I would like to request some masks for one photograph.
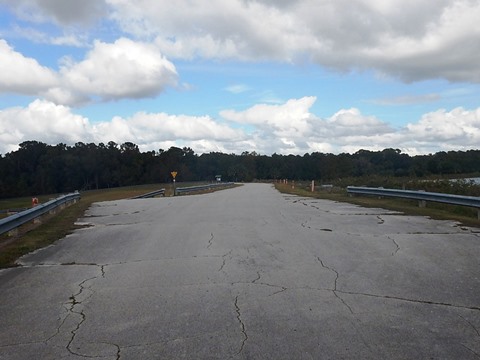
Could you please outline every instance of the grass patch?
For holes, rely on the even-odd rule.
[[[290,184],[275,184],[276,189],[283,193],[292,194],[305,197],[310,197],[348,203],[371,208],[381,208],[412,215],[424,216],[439,220],[453,220],[467,226],[476,227],[480,227],[480,221],[477,217],[477,210],[472,208],[454,205],[427,202],[427,206],[423,208],[419,207],[417,200],[413,200],[397,198],[380,198],[372,196],[349,196],[345,188],[334,188],[312,192],[304,186],[295,186],[294,190]]]

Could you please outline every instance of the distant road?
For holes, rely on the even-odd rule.
[[[0,359],[233,359],[480,359],[480,236],[477,230],[457,226],[453,223],[403,215],[380,209],[367,209],[348,204],[283,195],[267,184],[248,184],[241,187],[209,194],[156,199],[126,200],[93,204],[81,222],[90,224],[52,246],[23,258],[21,267],[0,271]]]

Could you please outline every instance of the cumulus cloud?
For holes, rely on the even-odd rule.
[[[58,84],[58,78],[55,72],[46,67],[41,65],[34,59],[23,56],[21,53],[17,52],[4,40],[0,39],[0,69],[0,93],[17,93],[27,95],[34,95],[49,88]]]
[[[299,99],[291,99],[280,105],[258,104],[242,111],[223,110],[218,119],[207,116],[194,116],[139,112],[128,118],[116,116],[109,120],[93,123],[86,118],[75,113],[71,108],[43,100],[35,100],[28,106],[11,108],[0,111],[0,154],[15,150],[22,141],[36,140],[51,144],[85,142],[106,143],[110,141],[121,143],[129,141],[137,144],[142,151],[166,149],[172,146],[190,147],[197,153],[216,151],[239,154],[247,150],[269,155],[274,153],[303,155],[310,152],[352,153],[361,149],[378,150],[394,147],[412,155],[426,154],[448,149],[467,150],[477,147],[480,142],[480,108],[469,110],[461,108],[434,111],[423,115],[417,122],[412,122],[401,128],[393,128],[378,118],[364,114],[358,109],[341,109],[330,117],[323,119],[316,116],[310,110],[315,101],[315,97],[306,97]],[[14,120],[16,126],[10,126]]]
[[[4,40],[0,40],[0,66],[2,70],[0,74],[0,93],[12,93],[41,96],[58,104],[69,105],[77,105],[97,99],[104,101],[132,98],[153,97],[164,91],[167,86],[177,86],[178,75],[175,67],[154,45],[133,41],[125,38],[121,38],[112,43],[95,41],[93,47],[86,55],[84,59],[78,62],[67,58],[63,59],[63,64],[58,72],[41,65],[34,59],[26,57],[16,51]]]
[[[170,115],[163,113],[150,113],[140,112],[129,118],[124,118],[117,116],[108,121],[92,123],[86,118],[74,113],[71,108],[44,100],[36,100],[25,108],[19,107],[11,108],[0,111],[0,154],[15,150],[22,141],[35,140],[51,144],[63,143],[72,144],[79,142],[92,142],[96,143],[114,141],[118,143],[129,142],[134,142],[143,150],[156,150],[173,146],[198,146],[198,151],[221,151],[230,149],[229,143],[241,144],[246,139],[243,131],[229,126],[207,116]],[[14,120],[16,126],[11,126]]]
[[[342,109],[329,118],[326,125],[335,137],[344,136],[382,135],[393,132],[390,126],[373,116],[365,116],[356,108],[351,109]]]
[[[409,133],[413,134],[418,141],[427,142],[434,140],[447,145],[450,143],[461,145],[463,148],[468,147],[477,147],[480,142],[480,108],[473,110],[467,110],[461,108],[456,108],[449,112],[443,109],[423,115],[419,122],[414,124],[409,124],[405,127]]]
[[[68,99],[79,99],[97,96],[105,100],[112,100],[124,98],[135,98],[152,97],[160,93],[168,86],[175,86],[177,82],[177,73],[174,65],[163,56],[154,45],[137,42],[124,38],[120,38],[113,43],[106,43],[99,41],[95,41],[93,48],[83,61],[68,63],[63,66],[60,71],[64,92],[57,88],[51,90],[46,96],[63,104]]]
[[[352,69],[370,69],[409,81],[436,78],[443,78],[452,81],[480,82],[480,31],[477,24],[480,13],[480,2],[468,0],[390,0],[386,1],[368,0],[339,0],[335,1],[295,0],[272,1],[268,0],[196,1],[180,0],[173,2],[169,1],[145,0],[141,2],[130,0],[107,0],[113,10],[112,18],[120,24],[123,30],[135,36],[152,38],[156,36],[156,43],[168,57],[191,59],[197,57],[224,59],[296,61],[311,60],[321,65],[345,71]]]
[[[292,99],[281,105],[270,105],[262,104],[256,105],[244,111],[224,110],[219,114],[227,120],[244,124],[250,124],[254,125],[259,129],[273,133],[276,137],[282,137],[286,136],[300,138],[308,135],[308,132],[311,131],[311,121],[314,116],[308,111],[316,100],[316,97],[305,97],[300,99]]]
[[[125,119],[120,117],[113,118],[112,121],[99,123],[94,126],[93,129],[96,138],[104,142],[110,141],[112,136],[119,142],[131,141],[136,142],[142,145],[161,142],[173,141],[182,142],[186,141],[191,142],[200,142],[204,140],[220,142],[237,141],[243,138],[243,133],[218,122],[208,116],[202,116],[198,117],[182,115],[170,115],[163,113],[152,113],[138,112],[133,117]]]
[[[74,143],[80,141],[88,141],[93,140],[88,119],[73,113],[70,108],[43,100],[35,100],[25,108],[19,107],[11,108],[0,111],[0,153],[16,150],[19,143],[29,140],[36,140],[51,144],[64,143]]]
[[[280,105],[259,104],[243,111],[225,110],[219,113],[224,119],[244,125],[254,126],[251,136],[255,139],[255,151],[270,154],[274,152],[300,154],[317,151],[328,152],[339,152],[346,151],[346,146],[351,143],[360,148],[370,148],[374,145],[384,148],[387,141],[380,143],[377,138],[387,139],[384,135],[393,133],[394,129],[373,116],[365,116],[357,109],[343,109],[326,119],[321,119],[310,111],[317,98],[312,96],[299,99],[291,99]]]

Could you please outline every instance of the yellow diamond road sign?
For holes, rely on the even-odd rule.
[[[171,172],[172,177],[175,179],[175,178],[177,174],[177,173],[178,172],[175,171]]]

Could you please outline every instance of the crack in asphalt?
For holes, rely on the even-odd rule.
[[[281,289],[267,296],[273,296],[288,290],[288,288],[283,286],[270,284],[266,283],[254,283],[256,284],[270,287],[277,288]]]
[[[380,225],[385,223],[385,220],[379,215],[377,215],[378,223]]]
[[[456,314],[467,323],[470,325],[470,326],[474,331],[477,335],[478,336],[480,337],[480,333],[478,329],[467,319],[459,314]]]
[[[67,266],[96,266],[100,268],[102,272],[102,278],[105,274],[104,268],[108,266],[121,265],[146,262],[156,262],[176,260],[184,260],[202,258],[220,258],[229,254],[231,251],[225,255],[204,255],[200,256],[180,257],[161,258],[147,259],[142,259],[126,261],[113,262],[104,264],[90,263],[71,262],[65,263],[40,263],[31,265],[27,264],[18,263],[19,267],[27,268],[44,267]]]
[[[209,248],[211,247],[213,243],[214,235],[215,234],[211,233],[211,237],[208,242],[207,249],[211,249]]]
[[[85,358],[97,358],[100,356],[91,356],[79,353],[78,348],[74,350],[73,346],[78,332],[86,320],[87,317],[83,308],[83,303],[89,300],[95,293],[95,292],[92,288],[94,280],[100,278],[105,278],[105,265],[100,265],[92,263],[80,263],[73,262],[69,263],[62,263],[56,266],[96,266],[99,270],[99,274],[83,280],[78,285],[78,291],[70,296],[68,302],[64,304],[66,315],[56,329],[55,333],[44,341],[45,344],[51,341],[62,333],[62,328],[64,328],[68,319],[73,316],[79,319],[70,331],[70,337],[65,347],[68,352],[73,355]],[[108,344],[117,347],[117,353],[116,360],[120,359],[120,346],[113,344]]]
[[[71,337],[66,347],[67,350],[73,355],[85,357],[90,357],[76,352],[72,349],[72,345],[75,340],[77,333],[83,324],[86,320],[86,316],[83,309],[77,310],[76,308],[83,304],[81,302],[88,300],[95,293],[91,290],[91,286],[84,285],[89,281],[96,279],[99,276],[95,276],[88,279],[83,280],[79,285],[79,291],[75,294],[71,295],[69,299],[70,301],[69,315],[74,314],[80,316],[80,321],[78,322],[73,330],[71,330]],[[78,299],[87,289],[92,293],[83,300]]]
[[[117,351],[116,356],[116,360],[120,360],[121,356],[121,347],[119,345],[115,344],[111,343],[113,344],[108,343],[108,345],[110,345],[116,347]]]
[[[476,356],[476,357],[480,358],[480,354],[476,352],[475,351],[464,344],[461,343],[460,345],[462,346]]]
[[[465,309],[469,310],[480,311],[480,307],[474,306],[457,305],[448,303],[438,302],[426,300],[414,299],[400,297],[396,296],[386,295],[373,294],[357,292],[354,292],[338,290],[336,291],[343,294],[351,295],[355,295],[371,297],[385,299],[389,299],[408,302],[421,304],[441,306],[451,307],[461,309]]]
[[[250,284],[265,286],[274,288],[279,289],[281,289],[267,296],[272,296],[283,292],[287,290],[291,290],[306,289],[319,291],[325,289],[304,288],[298,287],[294,288],[290,288],[290,289],[284,286],[272,284],[261,282],[256,282],[259,280],[257,279],[254,280],[249,282],[243,281],[230,282],[231,286],[240,285],[252,285]]]
[[[226,265],[227,256],[231,255],[231,254],[233,250],[230,250],[230,251],[222,256],[223,261],[219,269],[218,268],[218,272],[224,271],[223,270]]]
[[[74,314],[80,317],[80,321],[76,325],[70,332],[71,336],[66,346],[68,352],[73,355],[85,358],[99,358],[104,356],[99,356],[82,354],[77,351],[81,348],[73,349],[73,345],[75,341],[78,332],[87,319],[84,309],[76,309],[79,307],[86,301],[90,299],[95,293],[92,289],[93,283],[99,276],[95,276],[90,278],[86,279],[79,283],[79,291],[76,293],[70,296],[70,307],[66,309],[69,312],[57,330],[57,334],[49,339],[50,340],[60,334],[60,329],[64,324],[69,315]],[[115,359],[119,360],[121,356],[121,348],[118,344],[104,342],[100,342],[100,344],[110,345],[116,348]],[[100,267],[100,275],[103,279],[105,276],[105,272],[104,265],[95,265]],[[87,291],[91,292],[81,300],[82,295]],[[93,282],[87,286],[86,285],[89,281]]]
[[[234,303],[235,309],[237,315],[237,319],[240,325],[242,334],[243,336],[242,342],[239,350],[237,353],[237,355],[241,353],[243,351],[245,344],[248,339],[248,334],[247,336],[246,328],[241,316],[241,311],[239,306],[238,305],[238,296],[236,296],[235,299]]]
[[[386,237],[389,239],[393,242],[396,247],[395,251],[393,252],[392,252],[391,256],[395,256],[400,249],[400,247],[396,241],[395,240],[395,239],[389,236]]]
[[[331,271],[335,273],[336,277],[335,275],[333,291],[337,291],[337,282],[339,277],[339,273],[334,269],[329,267],[330,266],[325,265],[321,258],[319,257],[317,257],[317,259],[320,263],[322,267]]]
[[[334,273],[335,273],[334,286],[331,290],[336,298],[340,300],[345,307],[353,314],[354,313],[352,309],[341,296],[338,295],[337,284],[339,276],[339,274],[337,270],[326,265],[320,257],[317,257],[318,262],[320,262],[321,266],[326,269]]]

